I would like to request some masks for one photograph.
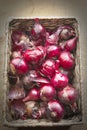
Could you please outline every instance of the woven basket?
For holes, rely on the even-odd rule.
[[[78,103],[79,112],[80,110],[79,114],[76,115],[71,118],[67,119],[62,119],[61,121],[57,122],[47,121],[49,120],[44,119],[36,120],[32,119],[22,120],[21,119],[17,120],[13,120],[9,112],[8,105],[8,100],[7,95],[9,88],[9,84],[7,76],[7,72],[9,68],[10,53],[9,53],[11,49],[11,33],[12,31],[17,29],[22,30],[22,29],[25,30],[30,31],[32,27],[34,24],[34,19],[32,18],[25,18],[19,19],[15,18],[17,19],[13,19],[8,23],[6,31],[6,44],[5,49],[6,47],[5,54],[6,58],[5,59],[5,63],[4,80],[4,98],[5,96],[4,105],[4,119],[5,125],[16,127],[24,127],[31,126],[29,127],[42,126],[60,126],[77,124],[81,124],[83,122],[82,113],[82,90],[80,80],[81,82],[80,71],[80,44],[81,43],[77,44],[77,48],[75,54],[76,66],[74,72],[74,80],[73,84],[79,91],[80,96],[77,105]],[[40,18],[40,23],[43,24],[46,29],[56,29],[58,26],[63,25],[69,25],[73,27],[74,28],[77,35],[77,36],[79,35],[78,30],[78,23],[76,19],[74,18],[44,18]]]

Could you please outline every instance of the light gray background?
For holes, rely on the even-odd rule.
[[[80,47],[81,55],[80,53],[81,59],[81,71],[82,83],[82,87],[84,87],[84,97],[83,99],[85,103],[83,104],[84,106],[84,111],[85,119],[87,119],[87,81],[87,59],[86,61],[87,55],[87,4],[86,0],[0,0],[0,130],[18,130],[15,128],[8,128],[3,126],[3,91],[4,93],[3,78],[4,60],[4,54],[5,36],[5,25],[9,17],[33,17],[33,16],[37,17],[41,16],[42,17],[48,17],[52,16],[61,17],[76,17],[79,23],[80,42],[81,46]],[[84,125],[68,127],[59,127],[59,129],[63,130],[86,130],[87,128],[86,122]],[[21,128],[21,130],[23,130],[23,129],[27,130],[30,128]],[[58,129],[57,127],[53,128],[49,128],[50,129],[55,130],[53,129]],[[41,128],[40,129],[46,129],[48,130],[48,128]],[[39,129],[38,126],[36,129]],[[33,127],[32,129],[34,129]]]

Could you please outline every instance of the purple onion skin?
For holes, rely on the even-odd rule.
[[[35,83],[34,82],[35,79],[38,78],[39,75],[37,71],[35,70],[30,70],[29,72],[22,77],[22,82],[24,86],[25,89],[28,90],[32,88],[33,87]]]
[[[61,52],[60,57],[59,55],[60,65],[65,69],[70,70],[74,68],[75,64],[75,60],[73,56],[70,52],[66,51],[62,51],[64,52]]]
[[[64,89],[58,92],[58,97],[62,103],[67,104],[72,104],[77,101],[78,97],[78,92],[73,86],[69,85],[67,85]]]
[[[64,109],[64,108],[62,104],[57,100],[52,100],[49,102],[48,103],[47,110],[48,108],[47,113],[49,117],[47,118],[49,118],[50,116],[51,120],[56,121],[60,121],[64,116],[64,112],[65,114]]]
[[[75,37],[67,41],[66,42],[65,49],[68,51],[72,52],[74,49],[75,51],[76,45],[77,47],[78,37]]]
[[[25,108],[25,104],[21,101],[23,100],[13,100],[15,101],[11,102],[11,107],[10,105],[11,109],[11,114],[14,119],[19,119],[20,118],[24,120],[25,119],[26,119],[25,113],[26,115]]]
[[[55,61],[51,59],[46,59],[48,60],[45,60],[41,67],[41,69],[40,69],[42,74],[50,79],[51,78],[52,78],[55,72],[57,66],[56,65]]]
[[[8,99],[12,101],[16,99],[16,100],[21,99],[25,97],[25,92],[24,88],[20,88],[19,86],[14,86],[16,87],[13,87],[9,90]]]
[[[12,73],[14,74],[23,75],[28,72],[28,68],[29,69],[27,64],[24,59],[18,57],[13,59],[10,61],[10,68]]]
[[[43,101],[49,101],[53,99],[55,97],[56,93],[56,92],[53,86],[49,84],[48,84],[41,86],[40,93],[40,99]]]
[[[45,38],[46,32],[45,28],[41,25],[39,19],[37,18],[36,17],[35,22],[33,29],[31,31],[31,35],[33,40],[36,40]]]
[[[36,85],[42,86],[40,85],[50,84],[50,81],[44,77],[44,78],[41,76],[38,77],[32,80],[36,83],[38,84]]]
[[[59,39],[57,35],[55,34],[57,33],[54,33],[50,35],[48,34],[47,34],[45,46],[46,44],[46,46],[51,45],[57,45],[59,43],[57,43]]]
[[[59,57],[59,56],[61,52],[60,48],[58,46],[54,45],[51,45],[46,47],[47,55],[48,60],[50,58],[54,58]]]
[[[79,97],[79,94],[77,90],[71,85],[67,85],[69,86],[65,86],[67,87],[65,88],[61,91],[58,92],[58,97],[60,101],[66,105],[70,106],[70,107],[73,113],[74,111],[74,113],[78,110],[77,101]]]
[[[60,90],[67,86],[68,84],[68,77],[67,76],[63,74],[58,71],[56,71],[54,76],[51,80],[51,82],[56,89]]]
[[[29,44],[29,40],[30,42],[29,38],[23,31],[15,30],[14,32],[13,30],[11,37],[13,45],[12,47],[12,51],[20,51],[20,52],[28,48]]]
[[[59,37],[59,39],[63,40],[67,40],[71,38],[76,36],[75,31],[71,26],[61,26],[57,29],[56,33]]]
[[[29,117],[33,117],[32,116],[33,109],[37,107],[37,102],[33,101],[27,101],[29,102],[25,102],[25,104],[26,108],[25,108],[27,116]]]
[[[32,101],[36,101],[40,99],[39,93],[39,89],[35,88],[31,88],[28,93],[27,95],[23,100],[23,102],[26,102],[31,100]]]
[[[46,55],[46,52],[44,47],[42,46],[38,46],[34,48],[33,48],[30,50],[25,51],[25,53],[23,55],[24,58],[27,63],[36,64],[37,64],[41,63],[44,59]]]

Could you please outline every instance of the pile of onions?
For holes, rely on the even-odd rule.
[[[76,50],[78,39],[78,37],[75,31],[75,29],[68,25],[63,25],[58,27],[51,30],[46,28],[42,25],[40,20],[37,17],[34,21],[34,25],[31,30],[27,33],[25,32],[28,30],[14,30],[11,35],[12,45],[10,60],[9,67],[8,78],[10,85],[8,94],[9,106],[11,113],[13,119],[28,119],[30,118],[35,119],[39,119],[44,118],[53,121],[59,121],[64,118],[66,112],[66,108],[70,106],[70,113],[72,110],[73,114],[77,109],[78,111],[78,104],[77,104],[79,96],[78,91],[73,85],[72,83],[73,79],[74,78],[73,73],[75,66],[75,55],[74,55]]]

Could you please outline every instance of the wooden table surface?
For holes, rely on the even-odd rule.
[[[87,120],[87,81],[87,29],[87,4],[86,0],[71,0],[73,1],[67,0],[13,0],[0,0],[0,130],[18,130],[18,128],[10,128],[3,126],[3,94],[4,90],[3,81],[4,60],[4,55],[5,37],[5,25],[7,22],[9,17],[33,17],[33,16],[37,17],[41,16],[42,17],[48,17],[52,16],[59,17],[76,17],[79,23],[80,33],[80,47],[81,55],[80,53],[81,60],[80,65],[81,63],[81,78],[82,86],[84,89],[83,105],[84,109],[84,113],[83,113],[86,120]],[[37,129],[48,130],[60,129],[63,130],[87,130],[87,126],[86,121],[85,121],[84,125],[80,125],[68,127],[59,127],[39,128],[41,127],[31,128],[31,130]],[[19,128],[19,130],[27,130],[30,128]]]

